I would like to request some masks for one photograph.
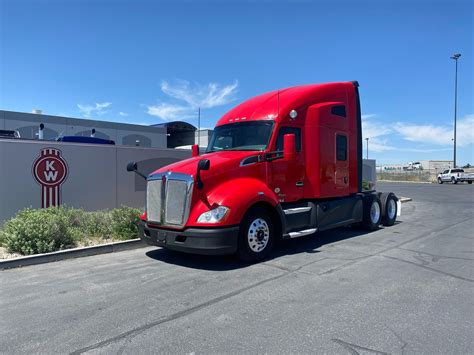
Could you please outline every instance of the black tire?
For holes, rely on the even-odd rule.
[[[438,177],[438,182],[439,184],[443,184],[443,183],[442,179]]]
[[[452,176],[451,181],[453,184],[457,184],[457,181],[454,176],[453,178]]]
[[[391,226],[395,223],[398,211],[398,207],[397,203],[398,199],[394,194],[390,192],[391,193],[382,193],[380,197],[381,202],[382,206],[382,224],[385,226]]]
[[[257,207],[247,212],[242,221],[239,233],[237,253],[237,257],[242,260],[248,262],[256,262],[265,259],[273,248],[275,241],[275,226],[271,216],[265,209]],[[258,251],[259,246],[264,247]]]
[[[472,181],[468,181],[468,184],[472,184]]]
[[[382,219],[382,205],[380,200],[378,196],[373,194],[365,196],[363,208],[363,219],[361,225],[364,229],[371,231],[378,229]],[[375,209],[378,209],[378,213],[378,218],[371,218],[377,216],[375,215],[371,217],[371,210],[373,205]]]

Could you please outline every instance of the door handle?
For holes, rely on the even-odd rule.
[[[301,187],[304,186],[304,183],[301,181],[297,181],[296,184],[297,187]]]

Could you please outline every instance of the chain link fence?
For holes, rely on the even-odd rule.
[[[417,169],[415,170],[405,170],[383,171],[384,172],[377,171],[377,181],[383,180],[390,181],[398,181],[421,182],[426,182],[433,183],[437,182],[437,178],[438,174],[443,172],[445,169]],[[468,169],[464,169],[465,172],[474,172],[474,169],[470,168]]]

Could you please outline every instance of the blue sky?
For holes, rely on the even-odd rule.
[[[35,107],[49,114],[145,124],[159,123],[165,120],[184,119],[196,125],[197,107],[202,106],[202,127],[212,127],[218,118],[234,105],[254,95],[279,88],[308,83],[355,80],[360,82],[365,137],[369,137],[369,156],[381,163],[402,163],[424,159],[452,159],[454,61],[449,58],[455,52],[463,53],[459,63],[458,130],[458,163],[474,163],[473,52],[473,1],[452,0],[372,1],[125,1],[49,1],[1,0],[0,109],[30,112]]]

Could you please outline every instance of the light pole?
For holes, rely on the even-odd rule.
[[[366,159],[368,159],[368,152],[369,142],[369,138],[368,137],[366,138],[365,139],[367,143],[366,144]]]
[[[454,111],[454,140],[453,138],[454,144],[453,167],[456,168],[456,136],[457,106],[457,82],[458,64],[458,60],[461,56],[461,53],[457,53],[450,57],[450,58],[454,60],[455,60],[455,90]]]

